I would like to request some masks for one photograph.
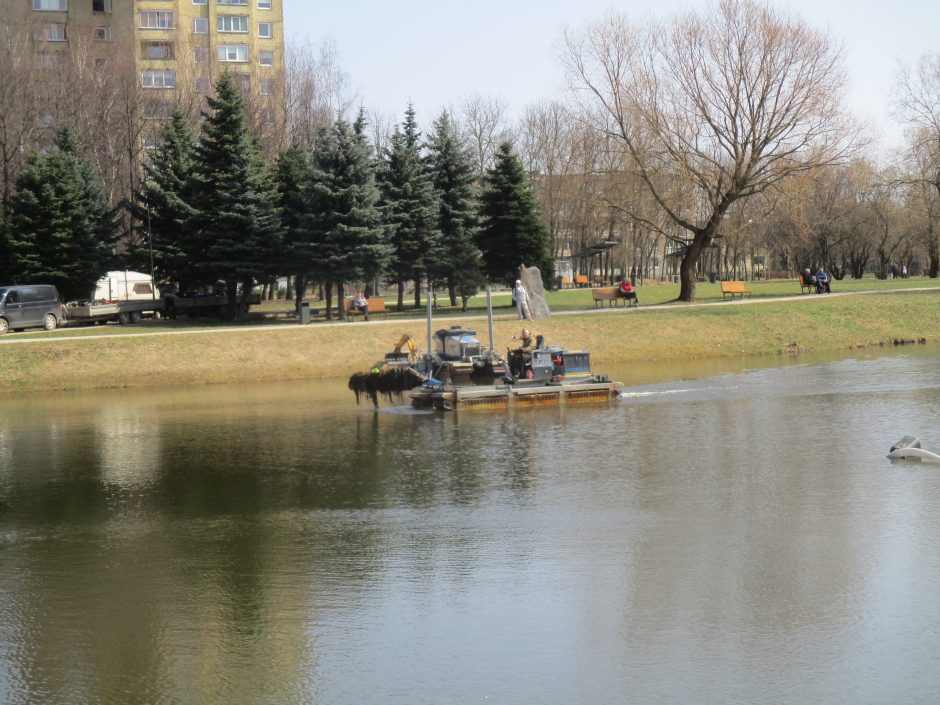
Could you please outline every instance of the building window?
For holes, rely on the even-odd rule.
[[[261,79],[259,82],[259,90],[261,95],[266,96],[274,95],[275,91],[275,79]]]
[[[172,42],[144,42],[142,45],[142,57],[149,60],[171,60],[175,59],[175,44]]]
[[[218,47],[218,58],[220,62],[248,62],[248,46],[244,45],[222,45]]]
[[[33,0],[32,4],[33,10],[42,11],[67,11],[67,0]]]
[[[270,10],[272,6],[271,0],[258,0],[257,5],[258,9]]]
[[[139,13],[140,21],[140,29],[174,29],[173,12],[167,11],[142,11]]]
[[[263,50],[259,52],[259,64],[262,66],[273,66],[274,62],[274,52],[267,50]]]
[[[275,121],[275,111],[271,108],[266,108],[261,111],[261,122],[265,124],[273,124]]]
[[[248,16],[228,15],[221,15],[217,17],[217,30],[220,32],[231,32],[248,33]]]
[[[173,103],[165,101],[148,101],[144,106],[144,119],[165,119],[171,115],[173,108]],[[134,286],[136,294],[136,289],[138,285]],[[145,292],[150,294],[150,291]]]
[[[250,88],[250,76],[251,75],[247,74],[238,73],[233,75],[236,84],[243,92],[247,93]]]
[[[194,18],[193,32],[196,34],[208,34],[208,18]]]
[[[264,38],[273,38],[273,24],[269,22],[263,22],[258,24],[258,36]]]
[[[242,6],[248,6],[248,0],[217,0],[219,5]]]
[[[92,0],[92,11],[95,13],[108,13],[112,12],[112,0]]]
[[[50,69],[55,68],[57,61],[57,57],[55,53],[43,51],[37,51],[36,56],[36,66],[41,69]]]
[[[93,35],[95,41],[111,41],[112,37],[112,28],[109,26],[95,27]]]
[[[196,5],[205,5],[207,2],[207,0],[193,0],[193,4]]]
[[[67,41],[67,29],[65,23],[44,23],[35,28],[34,38],[39,41],[60,42]]]
[[[175,72],[171,70],[146,70],[141,73],[142,79],[142,87],[147,88],[175,88]]]
[[[201,76],[197,78],[194,87],[194,91],[200,93],[207,94],[209,91],[209,83],[208,78]]]
[[[195,47],[193,57],[195,63],[207,63],[209,58],[209,49],[205,47]]]

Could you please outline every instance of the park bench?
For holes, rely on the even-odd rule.
[[[607,306],[616,306],[623,302],[625,306],[628,300],[619,295],[616,287],[608,287],[604,288],[596,288],[592,289],[592,296],[596,309],[599,302],[603,306],[604,302],[608,302]]]
[[[750,290],[745,288],[745,281],[721,281],[720,285],[723,296],[723,298],[727,298],[727,295],[731,295],[732,300],[739,294],[742,298],[746,294],[753,294]]]
[[[589,284],[589,280],[587,275],[575,275],[575,286],[580,287],[587,287]]]
[[[803,275],[800,275],[799,280],[800,285],[801,289],[801,293],[812,293],[816,291],[816,284],[805,280]]]
[[[567,288],[571,286],[571,279],[567,276],[562,276],[561,279],[561,288]]]
[[[372,297],[367,300],[367,307],[369,315],[380,314],[386,314],[388,310],[385,305],[385,301],[384,297]],[[344,301],[344,307],[348,317],[356,315],[362,315],[361,311],[352,307],[353,298],[346,298]]]

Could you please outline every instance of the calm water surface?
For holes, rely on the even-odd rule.
[[[321,704],[604,703],[940,703],[940,466],[893,463],[884,458],[890,444],[905,433],[918,435],[927,449],[940,450],[940,349],[922,349],[848,359],[793,362],[763,369],[690,367],[610,370],[630,385],[625,399],[612,405],[459,416],[358,408],[342,385],[321,383],[0,399],[0,704],[316,703]]]

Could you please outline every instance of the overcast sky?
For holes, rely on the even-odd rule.
[[[409,100],[413,100],[421,122],[427,124],[443,107],[457,105],[471,94],[502,97],[516,114],[529,103],[564,95],[563,74],[557,55],[560,36],[566,27],[576,27],[612,8],[636,18],[667,17],[676,11],[710,4],[705,0],[632,0],[623,3],[598,0],[461,0],[285,0],[285,22],[289,39],[332,40],[352,86],[363,106],[394,115],[397,122]],[[912,66],[923,53],[940,51],[940,0],[780,0],[778,6],[798,12],[821,29],[829,31],[843,46],[851,82],[847,96],[850,109],[882,132],[888,147],[900,140],[900,129],[890,115],[893,88],[899,60]]]

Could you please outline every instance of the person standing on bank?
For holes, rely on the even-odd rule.
[[[520,280],[516,279],[514,287],[512,291],[512,299],[516,304],[520,320],[532,320],[532,316],[529,310],[528,301],[528,295]]]

